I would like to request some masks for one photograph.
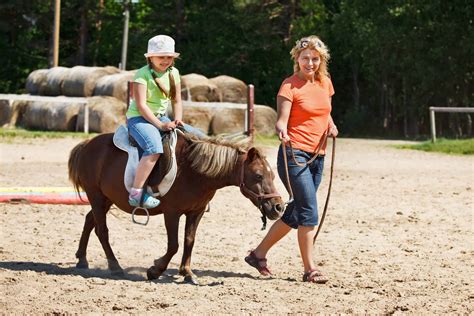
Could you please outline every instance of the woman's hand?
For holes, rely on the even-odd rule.
[[[329,136],[337,137],[338,133],[338,130],[335,124],[331,124],[333,125],[330,125],[328,135]]]
[[[285,128],[279,128],[277,124],[276,128],[276,132],[277,130],[278,136],[280,141],[284,140],[286,144],[290,139],[287,133],[287,129]]]

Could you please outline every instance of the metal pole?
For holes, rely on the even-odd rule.
[[[248,85],[247,102],[247,118],[246,122],[247,124],[246,129],[246,133],[251,139],[252,144],[254,140],[254,85],[250,84]]]
[[[432,142],[435,143],[436,141],[436,135],[435,118],[435,111],[432,106],[429,108],[430,112],[430,116],[431,134]]]
[[[130,0],[125,0],[124,3],[124,26],[123,33],[122,52],[120,68],[121,70],[125,70],[126,68],[127,54],[128,40],[129,20],[130,15],[129,8]]]
[[[89,132],[89,107],[87,101],[84,105],[84,133],[88,134]]]
[[[54,27],[53,48],[53,61],[52,65],[53,67],[57,67],[58,66],[59,46],[59,42],[60,22],[60,0],[55,0],[54,21]]]

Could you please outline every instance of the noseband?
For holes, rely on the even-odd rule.
[[[260,208],[261,202],[262,200],[277,197],[281,197],[280,193],[274,192],[266,194],[262,193],[257,194],[249,189],[245,184],[244,181],[244,173],[245,161],[247,160],[247,156],[245,153],[245,157],[242,161],[240,175],[239,184],[240,190],[244,196],[257,200]]]

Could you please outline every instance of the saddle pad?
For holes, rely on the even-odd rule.
[[[113,142],[116,147],[128,153],[128,158],[124,174],[124,185],[129,193],[134,180],[139,160],[138,148],[130,145],[129,140],[128,130],[125,126],[121,125],[117,129],[113,137]],[[171,159],[170,160],[171,166],[157,187],[157,192],[153,192],[151,188],[147,186],[147,190],[150,195],[161,197],[165,195],[168,192],[175,180],[177,171],[175,148],[177,141],[177,136],[175,131],[171,133],[169,142]]]

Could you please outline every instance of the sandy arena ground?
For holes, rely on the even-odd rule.
[[[0,309],[2,314],[123,313],[141,314],[145,313],[188,314],[217,313],[232,314],[253,313],[276,314],[297,313],[394,314],[444,313],[469,314],[474,313],[473,260],[473,218],[474,158],[396,149],[390,146],[402,142],[353,139],[339,139],[337,145],[336,170],[328,215],[315,248],[315,260],[331,280],[325,285],[301,283],[302,267],[294,231],[268,254],[268,262],[275,276],[262,277],[242,259],[264,236],[258,211],[234,186],[219,190],[211,204],[211,212],[205,214],[198,230],[192,266],[202,286],[186,285],[177,273],[182,251],[173,258],[168,269],[159,281],[146,281],[146,269],[165,252],[166,235],[162,216],[152,217],[147,227],[133,224],[128,214],[114,208],[108,217],[111,244],[127,276],[121,279],[113,278],[106,268],[105,255],[95,234],[91,235],[88,252],[91,270],[76,270],[74,257],[88,206],[0,204]],[[13,187],[36,186],[69,186],[67,175],[67,157],[78,139],[0,141],[0,186]],[[327,158],[325,180],[318,195],[321,202],[326,198],[329,164]],[[269,162],[275,168],[276,148],[266,148]],[[287,197],[281,182],[277,179],[277,188]]]

